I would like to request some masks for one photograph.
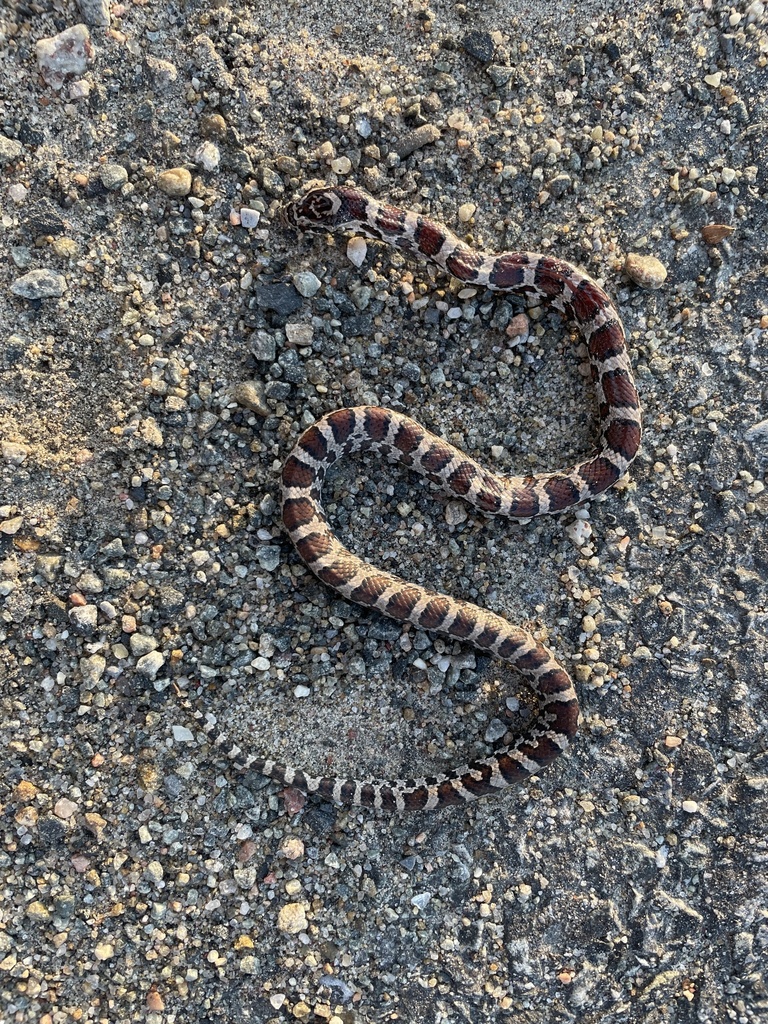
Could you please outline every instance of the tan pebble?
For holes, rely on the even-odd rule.
[[[663,264],[656,257],[630,253],[626,257],[624,267],[625,273],[634,281],[642,287],[650,289],[659,289],[667,278],[667,271]]]
[[[12,536],[16,534],[22,526],[23,520],[23,516],[15,516],[0,523],[0,532],[7,535]]]
[[[715,245],[722,241],[733,233],[735,229],[730,225],[715,223],[704,225],[701,229],[701,233],[704,240],[708,245]]]
[[[234,947],[237,950],[246,949],[250,949],[254,948],[253,940],[248,935],[241,935],[235,940]]]
[[[300,1020],[308,1018],[312,1011],[308,1005],[301,1000],[294,1005],[292,1012],[294,1017]]]
[[[114,956],[114,946],[110,943],[100,943],[95,947],[94,952],[95,958],[101,961],[105,961]]]
[[[100,814],[93,812],[89,812],[85,814],[86,822],[90,830],[99,841],[102,838],[107,822]]]
[[[50,913],[46,907],[40,901],[34,901],[27,906],[26,910],[27,916],[36,921],[47,921],[50,917]]]
[[[37,808],[29,806],[24,806],[18,810],[14,816],[14,821],[19,825],[29,829],[36,827],[39,816]]]
[[[65,237],[55,238],[51,245],[52,250],[60,257],[68,258],[76,256],[80,250],[78,243],[72,239]]]
[[[305,849],[303,841],[298,838],[287,838],[282,844],[279,851],[283,856],[290,860],[295,860],[303,856]]]
[[[167,195],[172,196],[184,196],[190,193],[192,183],[192,179],[190,171],[183,167],[177,167],[163,171],[159,173],[156,180],[158,188]]]
[[[266,402],[264,384],[258,380],[246,380],[238,383],[232,390],[232,398],[237,404],[249,409],[262,416],[270,415],[270,409]]]
[[[162,1011],[165,1007],[164,1002],[159,992],[155,989],[151,988],[147,996],[146,1004],[148,1009],[155,1012]]]
[[[35,798],[38,791],[36,786],[31,782],[22,779],[16,786],[14,790],[14,795],[16,799],[22,802],[28,802]]]
[[[214,138],[220,140],[225,139],[227,134],[227,125],[225,120],[220,114],[214,113],[202,117],[200,121],[200,133],[203,138]]]
[[[460,222],[464,224],[469,223],[477,210],[476,204],[468,202],[461,205],[458,210],[458,217]]]
[[[307,928],[308,924],[304,905],[300,903],[290,903],[282,906],[278,914],[277,925],[279,930],[291,934],[297,934],[303,931]]]
[[[668,748],[676,748],[680,746],[683,741],[680,737],[673,735],[667,735],[665,738],[665,746]]]

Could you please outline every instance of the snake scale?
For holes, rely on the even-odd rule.
[[[490,755],[436,776],[395,780],[316,777],[261,757],[245,756],[237,745],[226,750],[236,764],[343,805],[402,810],[430,809],[474,800],[519,782],[540,771],[564,751],[576,732],[579,712],[577,696],[569,676],[550,651],[527,632],[488,610],[404,580],[356,558],[334,535],[322,510],[321,491],[326,471],[348,453],[363,451],[394,459],[487,514],[522,519],[562,512],[598,495],[616,482],[625,472],[639,449],[642,417],[619,314],[606,293],[592,278],[565,261],[529,252],[486,253],[475,250],[443,226],[419,214],[383,204],[356,187],[314,188],[282,210],[283,222],[298,229],[352,230],[431,262],[460,281],[520,296],[531,305],[547,303],[576,324],[587,346],[598,399],[600,440],[595,454],[563,472],[514,477],[496,475],[401,412],[374,406],[347,407],[326,415],[302,434],[282,470],[282,514],[286,529],[304,562],[321,580],[353,602],[403,622],[462,640],[511,664],[539,698],[539,713],[529,728],[510,745]],[[210,717],[204,727],[216,744],[228,745]]]

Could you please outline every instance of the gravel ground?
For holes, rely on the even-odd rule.
[[[3,1022],[283,1022],[760,1022],[768,1017],[766,514],[768,307],[766,295],[768,23],[762,0],[621,4],[373,2],[349,24],[350,5],[79,0],[7,2],[0,13],[0,719],[4,768],[0,786],[0,1016]],[[571,668],[583,699],[583,727],[571,752],[529,785],[468,807],[401,817],[339,811],[235,769],[205,743],[194,714],[212,714],[243,746],[318,770],[396,775],[444,766],[487,751],[530,712],[525,694],[498,663],[347,604],[307,573],[281,532],[276,502],[278,470],[300,430],[329,409],[370,401],[406,410],[475,456],[506,471],[554,469],[588,450],[594,427],[582,346],[558,319],[475,294],[379,245],[286,234],[275,211],[308,180],[349,181],[445,222],[479,246],[547,251],[582,265],[615,296],[627,328],[647,426],[630,478],[579,514],[521,525],[483,520],[400,470],[352,461],[327,483],[327,508],[343,539],[375,563],[497,610],[537,631]],[[642,286],[628,274],[632,255],[660,260]],[[503,333],[515,315],[524,337]]]

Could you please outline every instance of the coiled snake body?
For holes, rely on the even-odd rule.
[[[527,252],[488,254],[474,250],[443,226],[414,213],[382,204],[355,187],[315,188],[283,209],[283,220],[300,229],[354,230],[433,262],[461,281],[523,296],[532,305],[547,302],[577,325],[587,345],[598,398],[600,432],[597,452],[564,472],[502,478],[400,412],[373,406],[340,409],[322,418],[302,434],[284,466],[282,476],[283,521],[301,557],[319,578],[350,600],[401,621],[461,639],[512,664],[539,698],[540,710],[531,727],[507,748],[438,776],[393,781],[314,777],[266,759],[247,756],[237,746],[227,751],[240,768],[248,768],[344,805],[409,810],[464,803],[521,781],[545,767],[566,749],[577,729],[578,700],[570,678],[550,652],[529,633],[492,612],[404,580],[362,561],[343,546],[330,529],[321,504],[321,488],[327,469],[348,453],[366,451],[394,458],[485,513],[521,519],[561,512],[603,492],[625,473],[641,442],[641,415],[620,317],[603,288],[567,262]],[[223,745],[211,722],[205,728]]]

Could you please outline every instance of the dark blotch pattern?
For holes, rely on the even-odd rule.
[[[592,333],[588,345],[589,351],[593,358],[600,360],[607,360],[620,354],[624,349],[624,339],[622,330],[616,321],[611,321],[596,328]]]
[[[552,477],[547,482],[544,489],[550,501],[550,511],[560,511],[573,505],[579,501],[579,490],[573,482],[567,478],[563,477]]]
[[[289,498],[284,501],[282,512],[285,525],[289,532],[291,532],[311,522],[315,517],[316,513],[314,504],[309,498],[303,497],[298,498]]]
[[[450,462],[453,457],[454,452],[445,445],[435,443],[420,460],[421,464],[425,471],[432,473],[440,473]]]
[[[420,615],[419,618],[419,624],[426,629],[435,629],[442,624],[447,615],[450,608],[450,601],[447,597],[437,596],[432,598]]]
[[[424,431],[415,424],[403,424],[397,432],[394,439],[394,443],[398,450],[407,454],[415,450],[421,442],[424,436]]]
[[[285,487],[299,487],[306,488],[310,487],[314,480],[316,475],[313,469],[308,464],[301,462],[295,455],[290,455],[284,465],[282,475],[282,481]]]
[[[385,438],[388,432],[391,421],[391,417],[386,410],[376,407],[371,407],[366,410],[365,417],[365,429],[374,441],[379,442]]]
[[[452,490],[461,495],[466,495],[469,491],[472,484],[479,474],[478,469],[470,463],[463,463],[452,472],[448,478],[448,482]]]
[[[613,421],[604,433],[604,438],[609,447],[618,452],[628,461],[635,457],[639,447],[641,435],[640,427],[632,421]]]
[[[396,619],[403,621],[407,620],[420,598],[420,593],[414,588],[406,588],[393,596],[389,601],[387,605],[386,614]]]
[[[376,603],[379,598],[388,588],[388,580],[380,575],[373,575],[363,580],[363,582],[351,592],[350,599],[355,602],[363,605],[370,606]]]
[[[576,320],[589,321],[600,310],[609,305],[609,300],[601,288],[593,282],[584,277],[568,300]]]
[[[638,407],[638,397],[631,376],[626,369],[615,369],[602,374],[600,379],[602,388],[607,402],[614,406],[636,408]]]
[[[477,272],[483,261],[482,255],[463,245],[459,245],[454,252],[446,259],[445,264],[447,270],[460,280],[471,282],[477,277]]]
[[[610,461],[602,457],[598,457],[581,466],[579,472],[589,487],[595,494],[600,493],[615,483],[620,474],[618,468]]]
[[[389,206],[382,206],[379,211],[375,219],[375,225],[382,234],[388,234],[398,235],[402,234],[404,224],[406,215],[405,211]]]
[[[305,433],[299,439],[298,446],[306,452],[316,460],[321,461],[325,459],[328,451],[327,441],[316,425],[303,432]]]
[[[428,257],[436,255],[442,247],[446,239],[446,234],[434,222],[420,218],[417,227],[415,235],[415,241],[421,253]]]
[[[349,438],[353,432],[356,424],[355,412],[351,409],[341,409],[329,416],[327,421],[333,433],[335,442],[342,446]]]
[[[489,277],[489,284],[498,289],[519,289],[523,282],[525,268],[529,265],[529,261],[523,254],[507,253],[498,258]]]

